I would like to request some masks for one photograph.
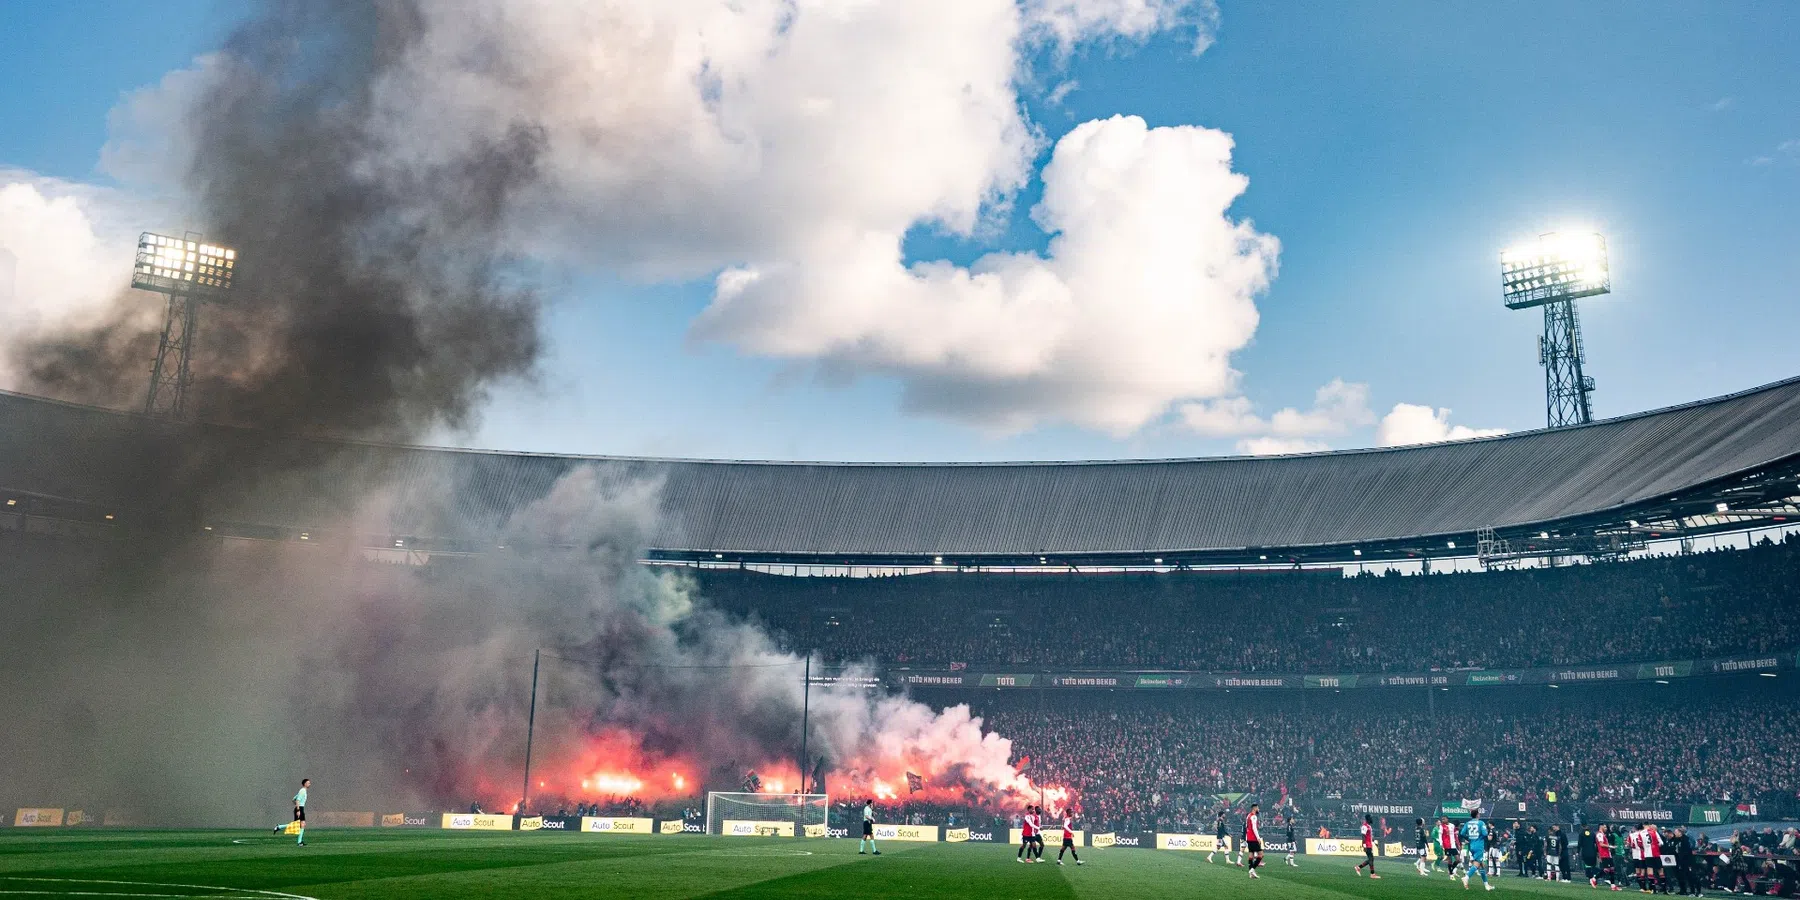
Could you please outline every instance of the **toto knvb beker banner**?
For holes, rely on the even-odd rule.
[[[447,813],[442,815],[441,828],[453,830],[513,830],[513,820],[510,815]]]
[[[793,837],[795,829],[793,822],[742,820],[728,820],[722,822],[722,834],[730,836],[764,836]]]
[[[878,840],[905,842],[937,842],[939,838],[939,826],[931,826],[887,824],[876,824],[873,829],[874,837]]]
[[[650,834],[656,831],[655,822],[649,818],[607,817],[582,817],[580,821],[580,831],[584,833],[601,834]],[[679,833],[679,822],[676,832]]]

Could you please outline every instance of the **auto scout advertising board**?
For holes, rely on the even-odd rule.
[[[1351,839],[1343,840],[1331,838],[1324,839],[1308,838],[1305,841],[1305,854],[1312,855],[1360,856],[1364,853],[1359,839]]]
[[[906,825],[902,824],[878,824],[873,829],[875,839],[900,842],[937,842],[939,838],[939,826]]]
[[[1060,826],[1042,829],[1043,839],[1047,846],[1061,846],[1061,831]],[[1022,842],[1023,836],[1022,829],[1014,828],[1009,831],[1009,843],[1016,845]],[[1074,833],[1074,841],[1077,846],[1086,846],[1085,839],[1085,832],[1077,829]]]
[[[794,822],[743,820],[728,820],[722,822],[722,834],[730,836],[769,836],[794,837]]]
[[[429,825],[430,819],[428,814],[393,813],[380,816],[380,826],[385,827],[420,827]]]
[[[1156,850],[1187,850],[1203,852],[1231,852],[1232,840],[1229,836],[1221,840],[1212,835],[1179,834],[1157,833],[1156,838]]]
[[[19,808],[16,813],[14,823],[16,827],[38,827],[61,826],[64,822],[64,809],[58,808]]]
[[[455,830],[513,830],[513,818],[509,815],[446,813],[442,815],[441,828]]]
[[[581,817],[580,828],[581,833],[598,834],[651,834],[656,832],[655,821],[649,818],[623,817],[589,817]],[[679,821],[675,833],[680,833]]]

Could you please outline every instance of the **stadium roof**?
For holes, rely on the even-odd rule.
[[[1240,563],[1469,555],[1479,529],[1496,528],[1520,550],[1584,552],[1682,528],[1695,532],[1768,524],[1789,513],[1800,463],[1800,377],[1715,399],[1578,426],[1442,444],[1271,457],[1056,463],[885,464],[748,462],[544,455],[322,441],[212,426],[173,426],[122,413],[0,393],[0,490],[31,498],[39,508],[60,503],[124,509],[144,502],[143,481],[161,476],[118,459],[178,460],[174,447],[211,444],[271,470],[249,497],[200,500],[203,519],[275,535],[328,528],[372,495],[383,498],[381,521],[356,525],[445,547],[473,532],[444,522],[494,521],[545,496],[560,477],[591,466],[601,485],[655,482],[660,512],[648,540],[653,558],[832,564],[1014,564],[1046,559],[1069,564]],[[310,459],[333,461],[324,471],[301,464]]]

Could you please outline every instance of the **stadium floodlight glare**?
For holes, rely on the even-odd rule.
[[[1608,256],[1604,236],[1590,232],[1554,232],[1541,235],[1537,243],[1502,251],[1501,262],[1504,302],[1509,309],[1523,309],[1553,302],[1606,294],[1611,290]]]
[[[214,297],[230,293],[235,276],[236,250],[205,242],[145,232],[140,237],[133,274],[132,287],[168,294],[187,294]]]
[[[145,403],[145,414],[183,418],[186,410],[186,396],[191,380],[189,365],[202,302],[223,300],[231,293],[236,273],[237,251],[190,236],[178,238],[146,231],[140,235],[131,282],[132,287],[167,296],[167,311]]]

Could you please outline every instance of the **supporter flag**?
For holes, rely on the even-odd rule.
[[[1014,769],[1019,772],[1023,772],[1030,766],[1030,757],[1028,756],[1022,756]]]
[[[909,771],[905,774],[909,786],[910,792],[916,793],[923,789],[923,781],[921,777]]]
[[[950,671],[965,671],[968,667],[968,662],[950,662],[949,667]]]
[[[1553,804],[1557,803],[1557,793],[1553,790],[1547,790],[1545,793],[1546,801]]]

